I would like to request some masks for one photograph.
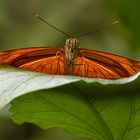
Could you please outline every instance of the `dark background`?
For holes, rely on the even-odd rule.
[[[140,0],[0,0],[0,50],[5,50],[9,49],[18,48],[40,46],[57,46],[64,45],[66,39],[64,35],[53,29],[46,24],[36,18],[35,15],[38,14],[46,20],[67,33],[74,37],[80,34],[95,30],[98,28],[111,23],[116,20],[120,20],[120,24],[110,28],[108,28],[103,31],[90,36],[86,36],[80,39],[80,45],[81,47],[105,51],[118,54],[129,57],[135,59],[140,60]],[[68,134],[61,129],[42,130],[34,125],[26,124],[20,126],[16,125],[9,119],[9,115],[7,111],[2,111],[0,115],[0,140],[47,140],[45,139],[54,140],[68,140],[83,139],[73,137]]]

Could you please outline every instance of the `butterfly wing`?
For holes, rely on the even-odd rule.
[[[140,71],[140,62],[124,57],[117,55],[112,54],[99,51],[97,51],[86,49],[81,48],[80,50],[79,48],[80,56],[75,62],[76,65],[74,70],[74,74],[77,75],[87,77],[91,77],[107,79],[117,79],[125,77],[128,77],[133,75]]]
[[[64,59],[63,55],[59,55],[61,54],[58,52],[63,50],[63,47],[35,47],[33,48],[27,48],[19,49],[4,51],[0,52],[0,64],[9,64],[18,68],[24,69],[27,70],[35,71],[40,72],[51,74],[64,74]]]
[[[125,77],[128,77],[133,75],[140,71],[140,62],[124,57],[117,55],[107,53],[99,51],[95,51],[81,48],[80,50],[79,48],[79,55],[80,55],[75,61],[74,59],[74,64],[70,70],[72,70],[72,72],[68,72],[69,75],[73,75],[85,77],[90,77],[108,79],[117,79]],[[51,74],[60,74],[62,75],[67,74],[66,71],[69,71],[69,67],[65,67],[64,64],[65,59],[64,56],[57,52],[61,51],[59,50],[64,50],[64,47],[36,47],[32,48],[28,48],[18,49],[6,51],[1,51],[0,54],[0,64],[9,64],[18,68],[24,69],[27,70],[41,72]]]

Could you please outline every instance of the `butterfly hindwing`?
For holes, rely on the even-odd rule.
[[[117,55],[112,54],[103,52],[86,49],[81,48],[80,50],[80,54],[85,62],[84,66],[88,67],[87,74],[89,78],[89,76],[92,77],[100,78],[111,79],[116,79],[126,77],[128,77],[135,74],[140,71],[140,63],[131,59]],[[93,72],[94,71],[96,72]]]

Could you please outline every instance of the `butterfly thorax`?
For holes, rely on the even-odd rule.
[[[66,40],[66,44],[64,48],[65,56],[65,65],[69,66],[67,65],[71,66],[74,65],[74,60],[78,57],[79,53],[79,49],[78,51],[79,47],[79,44],[77,39],[76,38],[72,39],[70,38]]]

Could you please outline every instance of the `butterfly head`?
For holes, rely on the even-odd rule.
[[[66,40],[66,46],[67,46],[69,51],[73,52],[78,49],[79,43],[79,41],[75,38],[70,38]]]
[[[65,48],[65,61],[66,65],[73,65],[74,63],[74,61],[77,57],[79,52],[78,48],[79,50],[79,43],[77,39],[75,38],[70,38],[66,40],[66,44],[64,48]]]

